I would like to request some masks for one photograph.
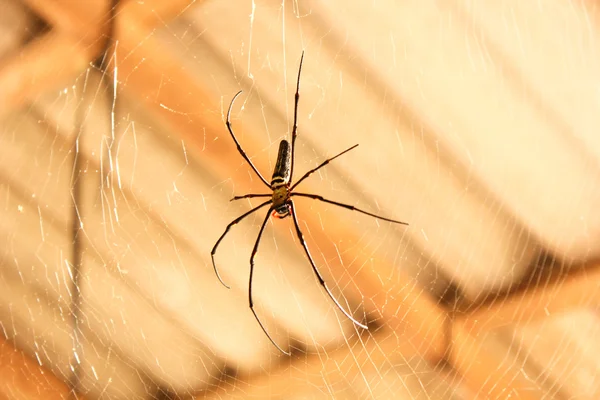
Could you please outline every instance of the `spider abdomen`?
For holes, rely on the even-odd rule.
[[[283,185],[287,185],[289,182],[291,167],[291,160],[290,145],[288,141],[284,139],[280,143],[279,148],[278,155],[272,178],[271,185],[271,189],[276,190],[274,189]]]
[[[288,204],[290,195],[289,190],[289,183],[291,168],[291,160],[290,145],[288,141],[284,139],[280,143],[278,155],[271,182],[271,188],[273,192],[272,199],[272,209],[275,211],[273,215],[279,218],[284,218],[290,215],[290,209]]]

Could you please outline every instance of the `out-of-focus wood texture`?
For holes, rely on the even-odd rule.
[[[447,398],[496,398],[597,397],[599,385],[587,377],[600,368],[580,350],[571,365],[534,338],[542,335],[551,344],[574,334],[557,325],[551,334],[544,331],[544,321],[561,318],[589,328],[590,335],[568,342],[578,350],[593,339],[595,313],[573,314],[584,308],[597,309],[598,268],[594,263],[569,275],[572,264],[586,262],[598,254],[597,161],[593,94],[585,83],[596,78],[597,10],[586,2],[571,4],[566,12],[561,1],[546,2],[543,11],[514,1],[498,6],[465,1],[371,4],[369,8],[309,1],[274,9],[261,1],[234,9],[224,1],[123,1],[118,8],[111,67],[117,78],[117,123],[114,133],[108,124],[112,97],[95,72],[84,72],[103,46],[108,25],[108,1],[27,0],[28,4],[52,29],[0,63],[0,115],[27,105],[30,111],[3,121],[3,182],[4,295],[1,312],[5,334],[64,379],[69,376],[69,236],[72,145],[76,136],[75,113],[81,101],[90,106],[78,144],[84,195],[80,213],[85,231],[82,291],[83,368],[81,389],[92,397],[152,398],[158,389],[208,398],[273,398],[289,392],[324,397],[443,395]],[[373,324],[370,332],[361,332],[342,319],[321,292],[286,223],[273,223],[276,239],[262,239],[255,289],[259,312],[278,342],[301,350],[289,360],[282,359],[264,337],[247,308],[247,259],[255,231],[240,226],[217,257],[222,273],[234,288],[227,292],[214,278],[208,250],[229,221],[249,207],[226,202],[231,195],[261,188],[239,156],[222,123],[231,96],[241,87],[247,89],[234,108],[232,121],[246,151],[261,171],[270,171],[279,135],[288,130],[300,49],[307,50],[301,85],[297,174],[356,141],[362,145],[329,168],[324,177],[301,185],[306,192],[321,192],[412,223],[408,229],[357,222],[343,210],[299,203],[301,224],[329,282],[360,319],[363,311]],[[521,281],[541,250],[555,253],[557,270],[552,281],[541,285]],[[1,375],[0,384],[8,398],[19,392],[19,381]],[[64,385],[53,377],[33,391],[64,391]],[[11,372],[27,370],[32,359],[10,359]],[[541,42],[571,34],[559,46],[537,51]],[[455,311],[449,291],[456,290],[466,306]],[[548,62],[552,49],[575,64]],[[517,286],[520,291],[499,297],[492,293]],[[51,93],[75,79],[77,83],[62,93]],[[567,381],[577,375],[578,386]]]
[[[31,358],[13,347],[14,346],[3,339],[0,339],[0,385],[0,398],[19,400],[50,399],[64,399],[68,397],[69,393],[69,389],[67,385],[55,376],[47,369],[43,366],[39,365],[38,361]]]
[[[569,311],[584,308],[589,305],[595,305],[600,303],[600,265],[594,264],[574,272],[568,276],[554,278],[541,284],[531,285],[526,289],[505,298],[481,306],[477,309],[456,318],[454,322],[473,332],[491,330],[514,324],[526,325],[538,320],[563,314]]]

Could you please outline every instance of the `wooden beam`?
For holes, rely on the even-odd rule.
[[[518,361],[515,355],[511,355],[508,343],[498,344],[491,340],[485,340],[487,334],[493,334],[493,330],[512,324],[526,324],[542,318],[546,318],[578,308],[600,304],[600,265],[595,265],[576,271],[568,276],[560,276],[552,282],[539,287],[529,288],[525,287],[522,292],[511,294],[505,299],[481,306],[475,310],[464,315],[455,316],[452,331],[451,349],[448,361],[456,371],[462,375],[470,388],[487,398],[506,398],[539,399],[544,398],[545,391],[525,372],[525,361]]]
[[[571,310],[592,305],[596,308],[600,301],[600,263],[576,271],[568,276],[560,276],[552,282],[533,288],[528,288],[519,293],[510,294],[508,298],[490,303],[464,315],[456,315],[456,324],[473,333],[495,329],[511,324],[526,324],[538,319],[550,317],[554,315],[567,312]]]

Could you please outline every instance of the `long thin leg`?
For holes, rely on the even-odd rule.
[[[289,196],[298,196],[305,197],[318,200],[327,203],[339,206],[344,208],[362,213],[373,217],[379,219],[398,224],[405,225],[409,225],[408,223],[379,216],[360,209],[351,205],[346,204],[326,199],[319,195],[303,193],[292,192]]]
[[[239,152],[242,156],[249,164],[254,171],[266,186],[270,188],[270,185],[257,169],[246,154],[237,140],[232,128],[230,121],[230,114],[234,103],[236,99],[243,91],[239,91],[233,98],[230,104],[227,114],[226,125],[236,145]]]
[[[330,158],[326,160],[318,166],[317,167],[310,170],[301,177],[296,183],[291,186],[290,190],[292,190],[296,187],[305,179],[313,173],[315,172],[326,165],[333,160],[337,158],[355,148],[359,145],[357,144],[343,151],[335,156]]]
[[[274,341],[265,328],[260,320],[253,307],[252,291],[252,287],[254,264],[254,258],[257,252],[261,237],[266,224],[270,216],[270,209],[266,215],[263,223],[258,234],[254,247],[251,254],[250,261],[249,289],[249,304],[250,308],[254,315],[257,321],[265,334],[277,349],[288,356],[292,354],[285,351]]]
[[[368,329],[369,328],[352,317],[350,313],[345,310],[338,301],[332,294],[316,266],[301,232],[293,202],[290,199],[289,203],[291,208],[291,213],[293,217],[294,223],[296,229],[297,235],[305,251],[307,257],[318,280],[320,284],[325,290],[329,296],[333,301],[342,313],[354,323],[364,329]]]
[[[255,207],[234,220],[227,226],[223,234],[219,238],[215,244],[211,252],[211,256],[214,269],[215,273],[222,284],[229,289],[231,287],[224,283],[224,282],[220,276],[217,269],[214,256],[220,243],[226,235],[232,226],[236,224],[242,220],[249,215],[253,213],[266,205],[271,203],[271,199]]]
[[[244,194],[246,195],[236,196],[229,200],[232,201],[248,198],[265,197],[271,197],[274,195],[270,194]]]
[[[294,118],[292,134],[291,149],[291,164],[289,182],[291,182],[293,178],[294,161],[295,147],[295,143],[297,135],[297,118],[299,98],[299,89],[300,79],[304,54],[303,50],[299,66],[297,82],[297,87],[295,95]]]

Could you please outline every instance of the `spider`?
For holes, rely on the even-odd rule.
[[[226,124],[228,130],[240,153],[263,183],[270,189],[272,193],[258,194],[253,193],[233,197],[231,201],[249,198],[268,197],[268,200],[246,212],[228,224],[224,232],[219,238],[212,249],[211,256],[215,273],[220,282],[226,287],[230,288],[222,279],[216,267],[215,256],[218,246],[232,227],[251,214],[268,205],[269,209],[261,226],[250,257],[249,292],[249,306],[262,330],[276,348],[287,356],[292,353],[283,350],[273,339],[269,334],[256,313],[253,306],[252,291],[252,281],[254,266],[254,258],[257,252],[265,226],[270,216],[281,219],[292,216],[297,236],[312,267],[318,281],[341,312],[356,325],[364,329],[368,329],[368,327],[355,319],[349,312],[345,310],[331,292],[317,268],[308,248],[299,225],[292,196],[302,197],[317,200],[361,213],[390,222],[403,225],[408,225],[408,223],[382,217],[343,203],[326,199],[319,195],[293,191],[297,186],[312,174],[342,155],[357,147],[357,144],[326,160],[316,167],[308,171],[292,185],[294,166],[294,152],[297,135],[297,118],[299,98],[299,88],[304,52],[302,52],[298,73],[297,86],[295,95],[294,118],[291,144],[285,139],[280,142],[277,160],[270,183],[264,178],[254,165],[240,145],[231,127],[230,116],[233,104],[242,91],[238,92],[232,99],[227,113]]]

